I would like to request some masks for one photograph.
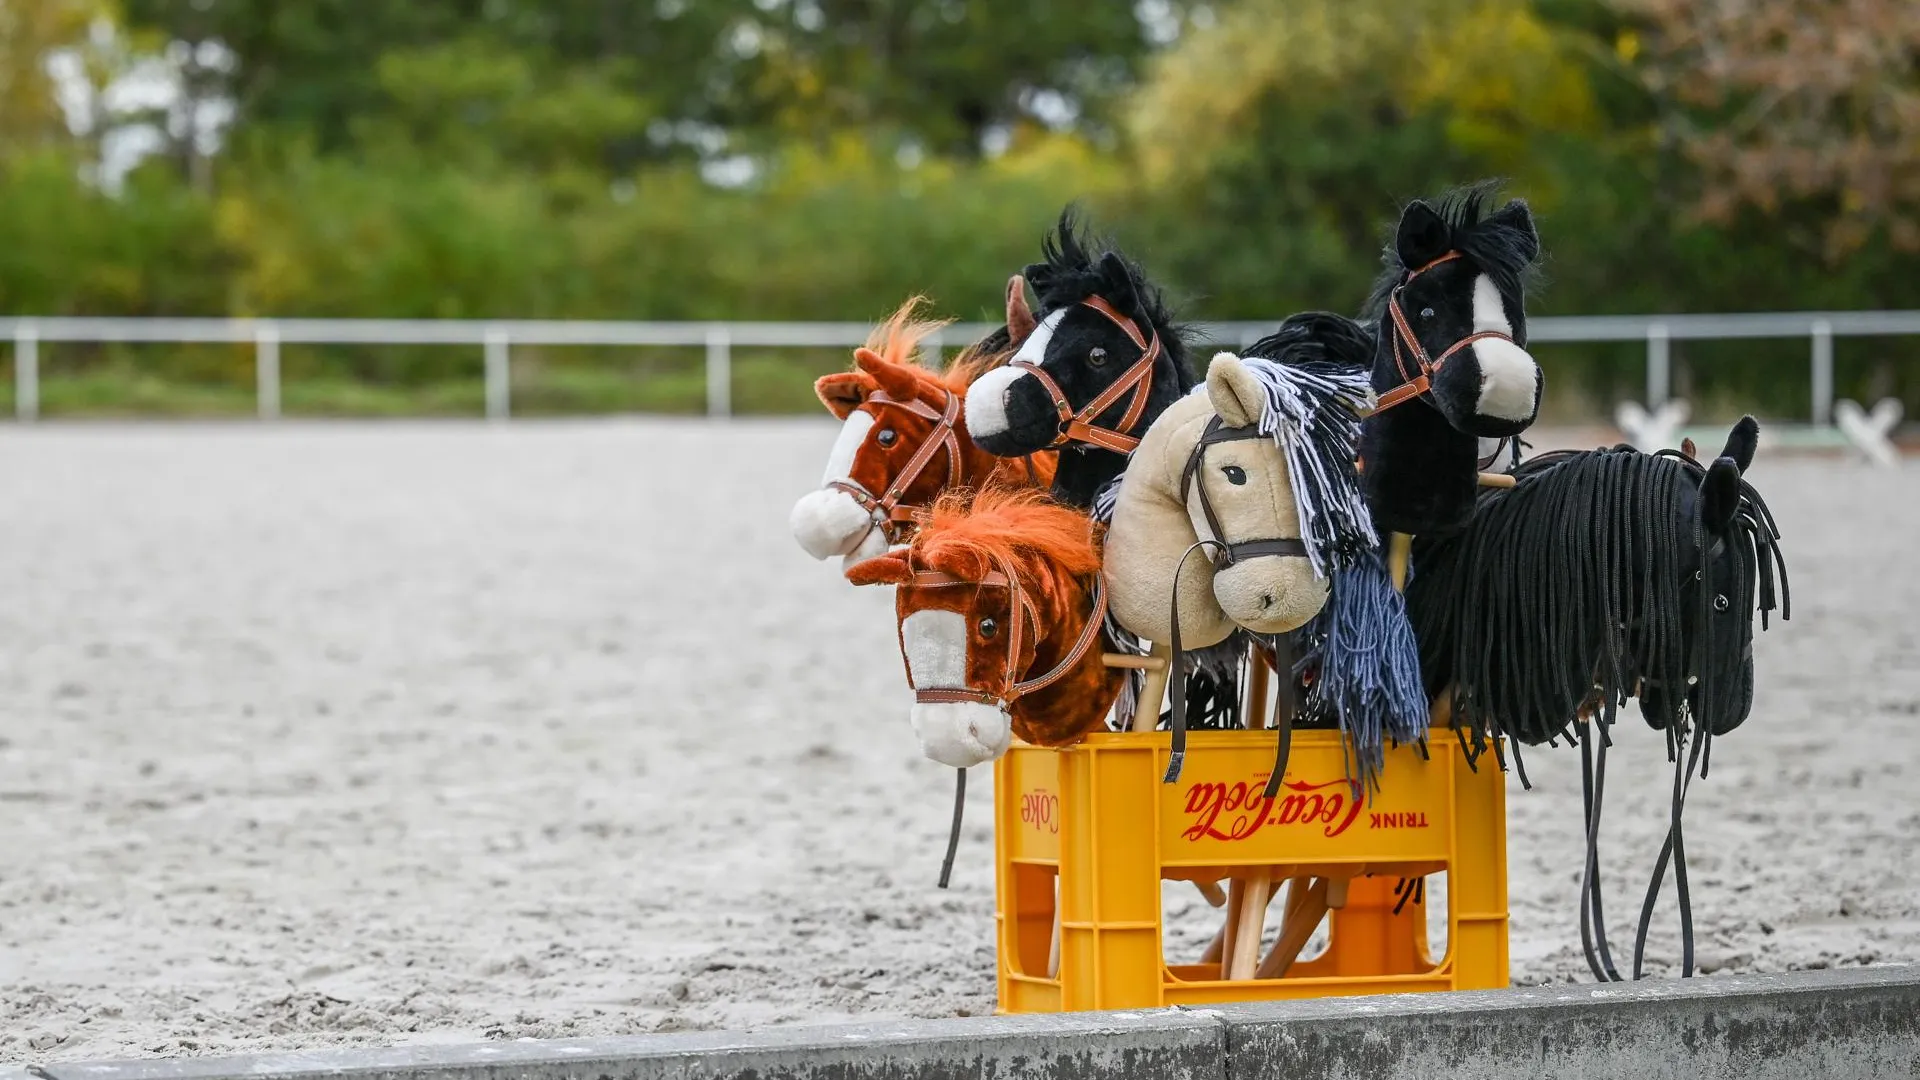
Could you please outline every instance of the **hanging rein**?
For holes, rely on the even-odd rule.
[[[936,588],[962,586],[1003,587],[1009,590],[1009,629],[1007,643],[1007,662],[998,687],[922,688],[913,685],[910,664],[908,668],[909,685],[914,688],[917,703],[972,702],[1009,708],[1016,699],[1054,684],[1086,656],[1098,639],[1106,616],[1107,602],[1102,582],[1096,575],[1092,590],[1093,610],[1071,649],[1053,668],[1041,675],[1023,680],[1018,658],[1024,642],[1023,625],[1038,638],[1041,632],[1038,615],[1012,568],[996,558],[997,567],[975,583],[941,571],[915,570],[912,586]],[[939,888],[948,887],[958,844],[965,806],[966,769],[956,769],[956,788],[949,837],[938,883]]]
[[[1039,364],[1023,360],[1013,360],[1010,365],[1027,371],[1036,377],[1051,398],[1059,418],[1059,432],[1049,447],[1062,447],[1072,443],[1085,443],[1122,454],[1130,454],[1138,445],[1141,439],[1128,433],[1142,418],[1152,387],[1153,369],[1163,350],[1158,331],[1144,336],[1135,321],[1119,313],[1103,297],[1092,295],[1081,301],[1082,305],[1097,311],[1121,328],[1142,352],[1140,358],[1114,383],[1101,392],[1076,413],[1061,388]],[[1096,426],[1097,418],[1130,391],[1133,396],[1117,427],[1112,429]]]
[[[1183,770],[1187,731],[1184,656],[1180,632],[1179,575],[1185,561],[1195,550],[1208,549],[1217,573],[1233,566],[1240,560],[1265,556],[1306,558],[1310,554],[1303,538],[1270,538],[1233,542],[1224,541],[1224,533],[1203,481],[1198,480],[1207,447],[1225,442],[1268,439],[1255,425],[1228,427],[1214,415],[1191,452],[1182,473],[1181,490],[1183,502],[1197,489],[1202,512],[1212,536],[1200,539],[1184,553],[1174,575],[1169,647],[1172,655],[1172,668],[1169,680],[1172,713],[1169,765],[1162,782],[1175,783]],[[1264,793],[1268,800],[1277,796],[1289,756],[1294,709],[1291,647],[1283,634],[1275,637],[1275,666],[1280,678],[1280,701],[1276,758]]]

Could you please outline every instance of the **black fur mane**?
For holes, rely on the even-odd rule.
[[[1451,247],[1474,261],[1491,278],[1504,297],[1518,304],[1528,288],[1540,285],[1537,250],[1532,238],[1509,224],[1489,218],[1493,202],[1500,195],[1502,181],[1495,179],[1455,188],[1430,201],[1449,229]],[[1384,315],[1387,298],[1411,268],[1404,264],[1390,235],[1382,254],[1382,270],[1363,309],[1363,319],[1375,323]]]
[[[1040,319],[1062,307],[1081,302],[1096,293],[1110,300],[1119,283],[1109,280],[1100,263],[1106,254],[1114,255],[1124,267],[1132,289],[1153,329],[1157,331],[1176,371],[1182,393],[1198,385],[1189,363],[1193,330],[1177,323],[1161,289],[1149,280],[1136,261],[1117,249],[1110,239],[1092,232],[1075,204],[1064,208],[1054,228],[1042,239],[1043,262],[1026,267],[1025,274],[1040,300],[1034,315]]]

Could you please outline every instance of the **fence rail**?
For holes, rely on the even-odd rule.
[[[14,341],[16,417],[31,422],[39,413],[39,342],[252,344],[255,350],[258,415],[266,420],[280,416],[280,347],[285,344],[437,345],[476,347],[485,372],[487,416],[501,420],[511,415],[511,351],[514,346],[666,346],[705,347],[706,412],[717,417],[731,414],[731,350],[735,347],[852,347],[865,341],[870,324],[854,322],[656,322],[28,317],[0,317],[0,339]],[[1820,428],[1833,425],[1833,339],[1837,336],[1920,336],[1920,311],[1851,311],[1748,314],[1539,317],[1529,320],[1530,338],[1538,342],[1565,343],[1645,341],[1647,405],[1658,407],[1671,397],[1670,343],[1675,340],[1806,338],[1809,342],[1810,422]],[[1200,327],[1213,341],[1246,345],[1274,329],[1275,322],[1221,322]],[[957,324],[926,344],[933,352],[970,341],[996,328],[987,324]]]

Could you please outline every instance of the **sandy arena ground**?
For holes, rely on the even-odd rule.
[[[787,507],[816,481],[833,430],[826,422],[616,422],[549,425],[52,426],[0,435],[7,583],[0,610],[0,1063],[989,1013],[994,1008],[989,773],[978,769],[954,889],[932,887],[948,815],[949,773],[920,757],[910,729],[889,593],[851,589],[787,537]],[[1911,556],[1920,521],[1920,473],[1764,455],[1753,477],[1783,522],[1794,579],[1795,619],[1758,639],[1760,699],[1748,725],[1716,746],[1711,777],[1694,788],[1688,830],[1702,959],[1714,971],[1774,970],[1920,960],[1920,577]],[[1512,970],[1519,983],[1586,978],[1575,927],[1580,798],[1572,755],[1541,750],[1529,759],[1536,790],[1511,799]],[[1607,847],[1615,941],[1627,935],[1666,817],[1662,742],[1629,726],[1614,759]],[[1652,951],[1665,964],[1677,953],[1669,903]]]

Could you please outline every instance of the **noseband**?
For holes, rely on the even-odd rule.
[[[1461,258],[1460,251],[1451,251],[1409,272],[1403,281],[1393,289],[1387,302],[1394,333],[1391,339],[1395,364],[1403,382],[1378,396],[1374,411],[1377,415],[1416,397],[1425,397],[1431,402],[1431,381],[1448,359],[1477,341],[1489,339],[1503,340],[1520,347],[1510,334],[1498,331],[1478,331],[1461,338],[1450,346],[1437,358],[1431,358],[1412,330],[1401,305],[1401,296],[1405,288],[1419,275],[1436,266]],[[1410,370],[1406,361],[1409,354],[1415,363],[1417,374]]]
[[[1009,366],[1022,368],[1035,376],[1051,397],[1059,419],[1059,433],[1049,447],[1061,447],[1075,442],[1088,444],[1122,454],[1130,454],[1138,445],[1141,439],[1127,433],[1140,421],[1151,393],[1153,368],[1162,351],[1162,342],[1156,330],[1150,338],[1143,335],[1135,321],[1122,315],[1100,296],[1094,295],[1082,300],[1082,304],[1102,314],[1123,330],[1142,352],[1141,356],[1118,380],[1092,399],[1077,414],[1057,383],[1036,363],[1015,359]],[[1133,397],[1116,430],[1099,427],[1094,423],[1098,416],[1120,400],[1131,389]]]
[[[904,493],[919,477],[942,447],[947,450],[950,482],[961,474],[962,456],[956,431],[961,404],[958,395],[947,392],[943,411],[938,412],[920,400],[899,401],[876,389],[865,401],[875,405],[893,405],[935,422],[927,438],[879,496],[850,480],[835,480],[824,486],[845,493],[870,514],[890,544],[902,542],[915,509],[900,502]]]
[[[1045,688],[1058,681],[1089,652],[1100,635],[1108,606],[1101,581],[1096,575],[1092,591],[1093,611],[1070,651],[1050,670],[1039,676],[1022,680],[1018,665],[1025,632],[1041,633],[1039,617],[1013,571],[1004,561],[996,560],[999,569],[989,571],[977,583],[936,570],[915,570],[912,581],[913,587],[1004,587],[1010,592],[1006,666],[999,687],[985,690],[968,687],[915,689],[916,701],[922,704],[972,702],[1008,708],[1020,697]],[[909,665],[909,685],[913,680]]]
[[[1215,543],[1211,554],[1216,570],[1223,570],[1244,559],[1266,556],[1305,557],[1309,554],[1303,538],[1274,538],[1229,542],[1208,496],[1204,482],[1198,479],[1207,447],[1226,442],[1267,439],[1256,426],[1226,427],[1217,415],[1210,419],[1205,430],[1187,459],[1181,479],[1181,495],[1183,503],[1197,486],[1202,511]]]

